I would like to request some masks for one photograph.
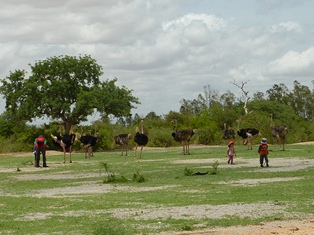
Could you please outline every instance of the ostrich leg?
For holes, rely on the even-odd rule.
[[[142,158],[142,151],[144,146],[141,146],[140,159]]]
[[[71,159],[72,152],[72,148],[71,145],[69,149],[70,153],[70,163],[72,163],[72,157]]]

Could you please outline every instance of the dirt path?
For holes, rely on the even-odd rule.
[[[234,226],[226,228],[215,228],[206,230],[190,232],[181,232],[169,234],[168,232],[167,235],[268,235],[291,235],[314,235],[314,219],[308,219],[310,220],[298,221],[278,221],[247,226]],[[166,235],[164,232],[159,235]]]

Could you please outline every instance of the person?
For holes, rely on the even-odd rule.
[[[46,163],[46,148],[50,147],[46,144],[46,140],[44,136],[42,134],[35,139],[35,147],[36,151],[35,158],[35,167],[40,167],[39,163],[40,161],[40,154],[42,154],[43,160],[43,167],[48,167]]]
[[[264,161],[265,159],[266,166],[269,167],[268,152],[268,147],[267,140],[266,138],[262,138],[261,144],[259,145],[258,152],[260,156],[260,166],[263,167],[264,167]]]
[[[231,140],[228,144],[227,154],[228,158],[228,164],[233,164],[234,157],[236,156],[236,152],[234,146],[234,142],[232,141]]]

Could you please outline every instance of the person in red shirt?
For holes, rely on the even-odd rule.
[[[43,167],[48,167],[46,163],[46,148],[50,147],[46,144],[46,140],[44,136],[42,134],[35,139],[35,146],[36,150],[35,157],[35,167],[40,167],[39,163],[40,161],[40,154],[42,154],[43,158]]]
[[[263,167],[264,167],[264,161],[265,159],[266,166],[269,167],[268,161],[269,163],[268,156],[268,147],[267,140],[266,138],[262,138],[261,144],[259,145],[258,152],[260,156],[260,166]]]

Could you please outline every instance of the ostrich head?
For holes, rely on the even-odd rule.
[[[139,129],[140,128],[136,127],[136,133],[139,133]]]

